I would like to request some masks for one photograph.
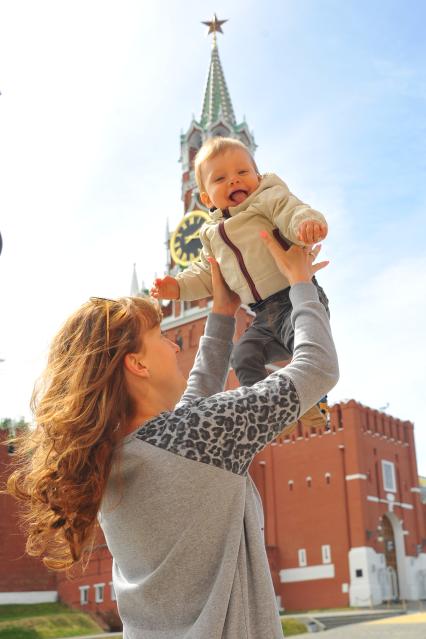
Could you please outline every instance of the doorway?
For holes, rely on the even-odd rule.
[[[397,601],[399,598],[399,593],[398,572],[396,550],[394,531],[392,524],[388,517],[385,515],[382,520],[383,532],[384,553],[385,557],[386,571],[385,575],[386,581],[386,589],[393,601]]]

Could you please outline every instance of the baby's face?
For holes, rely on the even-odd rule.
[[[201,201],[208,207],[214,207],[222,209],[239,205],[257,188],[260,180],[249,154],[244,149],[234,148],[207,160],[202,164],[201,173],[205,190],[201,194]]]

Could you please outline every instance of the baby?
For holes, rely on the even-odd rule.
[[[199,260],[175,277],[167,276],[155,280],[150,294],[157,298],[168,299],[195,300],[211,296],[212,288],[209,257],[214,257],[219,264],[223,276],[229,287],[239,295],[242,303],[248,305],[255,313],[254,321],[234,347],[231,363],[241,385],[250,386],[267,376],[265,364],[290,359],[293,351],[294,333],[291,321],[292,306],[289,297],[289,283],[279,269],[258,233],[264,230],[271,232],[282,245],[288,248],[293,243],[303,246],[309,246],[324,239],[329,231],[323,215],[302,202],[291,193],[285,183],[274,174],[260,175],[253,157],[243,143],[233,138],[212,137],[205,142],[194,159],[195,175],[203,204],[210,209],[211,220],[200,229],[200,238],[203,246]],[[317,406],[300,419],[310,425],[326,421]],[[313,278],[320,300],[328,312],[328,300],[323,290]]]

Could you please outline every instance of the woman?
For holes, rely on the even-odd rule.
[[[263,539],[261,501],[247,471],[254,455],[333,387],[338,377],[337,360],[327,316],[310,279],[326,262],[312,265],[320,247],[309,252],[296,246],[286,252],[267,234],[262,238],[290,282],[295,330],[294,356],[291,364],[252,387],[223,392],[231,350],[235,315],[240,300],[224,286],[217,263],[211,262],[214,293],[213,308],[187,385],[176,363],[178,347],[160,333],[160,311],[152,301],[129,297],[115,301],[92,298],[69,319],[54,340],[46,371],[33,399],[36,427],[23,448],[21,467],[9,478],[9,492],[27,502],[29,531],[27,550],[32,555],[42,555],[49,568],[64,569],[80,561],[90,546],[98,517],[113,558],[113,578],[125,639],[278,639],[282,634]]]

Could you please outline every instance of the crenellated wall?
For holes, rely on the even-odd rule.
[[[276,591],[285,607],[293,610],[302,608],[356,605],[369,605],[380,602],[389,589],[388,578],[383,536],[384,516],[388,519],[394,534],[395,568],[398,577],[401,597],[417,599],[422,595],[420,584],[423,578],[423,554],[426,550],[426,532],[424,524],[426,506],[421,503],[418,487],[413,425],[350,400],[331,407],[329,428],[316,430],[305,428],[300,422],[293,434],[280,436],[253,461],[251,471],[264,503],[266,545],[274,559],[271,569],[281,584]],[[385,489],[383,462],[392,468],[393,485]],[[370,558],[373,564],[365,571],[365,558]]]

